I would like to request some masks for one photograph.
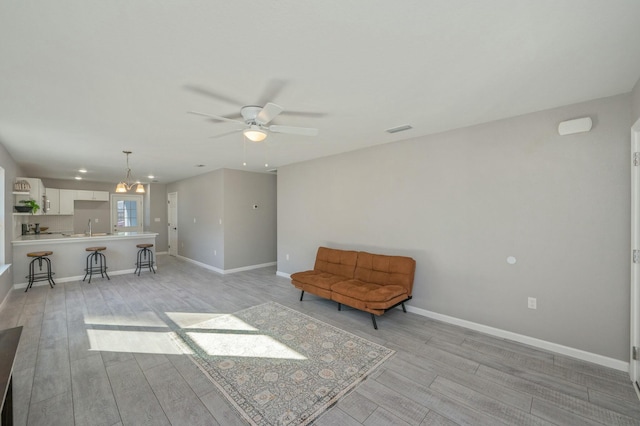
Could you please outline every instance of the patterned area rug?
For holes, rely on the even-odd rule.
[[[274,302],[269,302],[228,315],[222,315],[176,331],[178,342],[246,420],[253,425],[306,425],[310,423],[352,389],[377,367],[392,355],[394,351]]]

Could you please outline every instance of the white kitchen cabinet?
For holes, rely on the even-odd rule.
[[[48,215],[74,215],[74,203],[76,195],[76,190],[71,190],[51,188],[47,188],[46,191],[47,208],[46,213]]]
[[[77,190],[75,199],[81,201],[109,201],[109,191],[97,191]]]
[[[59,215],[74,215],[74,202],[76,198],[76,190],[60,189],[59,192]]]
[[[52,215],[60,215],[60,190],[53,188],[46,188],[46,200],[45,207],[46,205],[46,210],[45,214]]]

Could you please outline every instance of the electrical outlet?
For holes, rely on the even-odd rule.
[[[533,297],[529,297],[528,300],[528,308],[531,309],[537,309],[537,299]]]
[[[217,250],[214,250],[214,256],[217,256]]]
[[[97,223],[99,223],[99,218],[95,218],[94,222]]]
[[[196,219],[194,216],[193,221],[193,223],[196,223]]]
[[[286,260],[289,261],[289,254],[286,254]]]

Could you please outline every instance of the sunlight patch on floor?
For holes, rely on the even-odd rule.
[[[153,332],[133,331],[111,330],[100,330],[88,329],[87,333],[90,345],[90,350],[95,351],[120,352],[145,353],[156,354],[179,354],[192,353],[179,349],[173,339],[174,333],[170,332]]]
[[[187,335],[208,354],[214,356],[226,356],[264,358],[289,359],[306,360],[306,357],[274,339],[268,336],[263,335],[229,334],[188,332]]]
[[[257,329],[241,320],[231,314],[205,313],[164,312],[168,317],[181,328],[186,329],[195,329],[225,330],[248,331],[257,331]]]
[[[167,324],[160,319],[154,312],[148,311],[140,312],[135,314],[101,315],[85,315],[84,320],[85,324],[92,325],[121,326],[157,327],[167,327]]]

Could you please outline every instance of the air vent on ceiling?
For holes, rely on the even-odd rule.
[[[387,129],[385,131],[392,134],[395,133],[412,129],[412,126],[408,125],[404,125],[396,127]]]

